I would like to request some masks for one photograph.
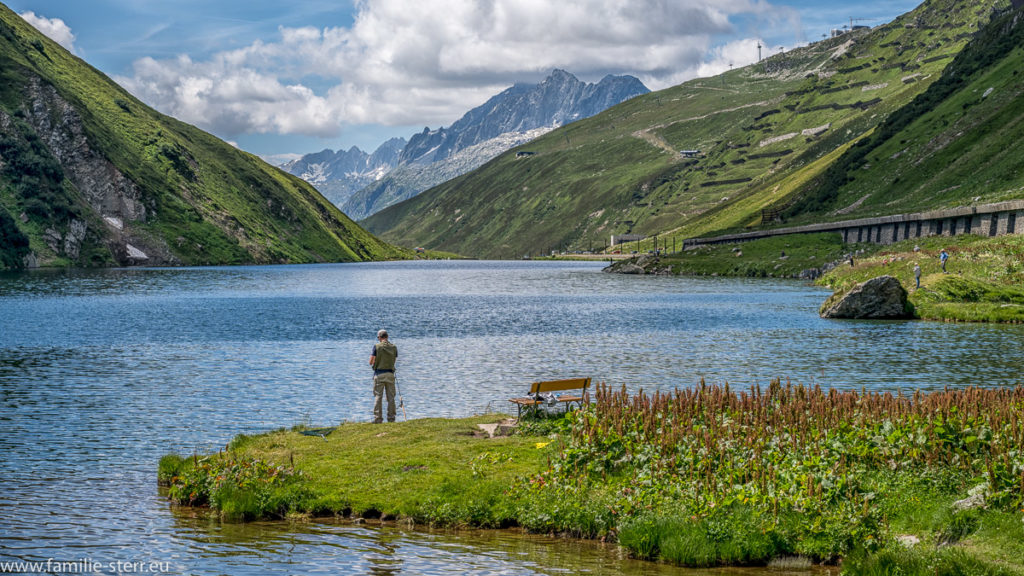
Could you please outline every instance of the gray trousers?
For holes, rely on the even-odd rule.
[[[383,398],[386,393],[387,399],[387,420],[394,423],[396,416],[396,408],[395,399],[396,393],[395,376],[393,372],[383,372],[374,376],[374,423],[380,423],[383,421],[382,414],[382,408]]]

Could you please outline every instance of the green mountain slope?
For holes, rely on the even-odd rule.
[[[908,105],[890,116],[879,128],[840,157],[825,173],[801,188],[786,216],[792,223],[833,219],[837,213],[848,219],[1023,198],[1024,187],[1024,63],[1024,14],[1017,10],[992,20],[944,71],[942,77]]]
[[[402,257],[407,253],[378,240],[347,218],[308,184],[204,132],[149,109],[115,83],[29,26],[8,8],[0,4],[0,269],[37,265],[190,264],[224,264],[369,260]]]
[[[778,214],[805,196],[807,187],[852,144],[931,85],[995,9],[1006,10],[1007,1],[930,0],[887,25],[822,41],[710,79],[700,79],[631,100],[594,117],[567,126],[497,158],[480,169],[364,220],[364,226],[388,240],[487,257],[516,257],[560,248],[583,249],[604,247],[609,235],[629,232],[684,237],[762,225],[762,209]],[[700,150],[698,157],[684,157],[682,150]],[[516,158],[520,150],[535,154]]]

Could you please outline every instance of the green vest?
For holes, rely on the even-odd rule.
[[[397,354],[397,347],[389,341],[385,341],[375,344],[374,349],[375,362],[373,368],[376,370],[394,370]]]

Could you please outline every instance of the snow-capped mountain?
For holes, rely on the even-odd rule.
[[[477,168],[496,156],[562,125],[591,116],[625,100],[650,92],[636,77],[607,75],[599,83],[584,83],[568,72],[556,69],[540,84],[518,83],[494,96],[482,105],[471,110],[449,127],[432,130],[428,127],[405,142],[401,139],[393,140],[381,147],[400,140],[404,145],[392,164],[352,161],[353,151],[366,155],[357,149],[335,153],[328,150],[308,155],[283,166],[284,170],[308,180],[353,219],[362,219],[388,206],[416,195],[424,190]],[[349,164],[368,167],[363,169],[346,169]]]
[[[606,76],[597,84],[584,83],[568,72],[556,69],[540,84],[516,84],[488,100],[485,104],[471,110],[448,128],[424,131],[411,137],[400,157],[400,164],[426,164],[447,158],[466,148],[506,133],[520,133],[547,126],[560,126],[598,113],[613,105],[649,91],[639,80],[631,76]]]
[[[340,206],[355,192],[381,179],[398,164],[399,156],[406,143],[405,138],[393,138],[382,144],[371,154],[365,152],[356,147],[336,152],[328,149],[315,153],[309,154],[280,166],[286,171],[311,183],[334,204]]]

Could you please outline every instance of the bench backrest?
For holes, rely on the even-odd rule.
[[[591,378],[577,378],[548,381],[533,382],[530,389],[530,393],[533,394],[555,391],[578,389],[586,390],[589,386],[591,382]]]

